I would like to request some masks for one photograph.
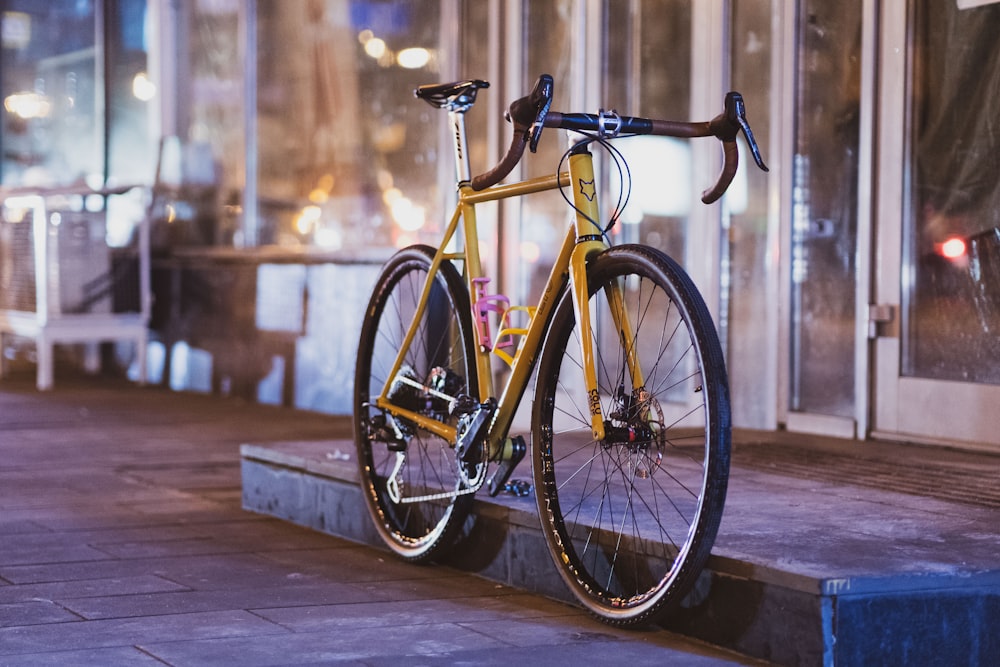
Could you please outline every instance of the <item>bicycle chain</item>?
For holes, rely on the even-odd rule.
[[[409,504],[419,502],[423,502],[442,499],[452,498],[477,492],[482,486],[482,482],[477,486],[450,492],[444,492],[433,494],[429,494],[421,496],[402,498],[398,504]]]
[[[488,476],[488,462],[483,461],[483,472],[472,486],[454,491],[442,492],[420,496],[410,497],[402,497],[397,501],[393,501],[399,504],[409,504],[434,500],[441,500],[475,493],[483,487]],[[462,480],[468,483],[469,479],[467,475],[462,475]]]

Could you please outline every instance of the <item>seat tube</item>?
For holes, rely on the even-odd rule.
[[[456,176],[458,183],[468,183],[471,179],[470,161],[468,156],[465,119],[465,108],[451,109],[448,113],[452,135],[455,154]]]
[[[475,205],[465,198],[472,192],[470,185],[471,177],[470,160],[468,156],[465,119],[465,113],[469,107],[458,107],[449,110],[449,118],[455,154],[456,176],[459,187],[459,199],[457,211],[461,214],[464,246],[464,271],[471,304],[475,306],[476,293],[473,280],[483,275],[479,251],[478,230]],[[490,363],[490,350],[484,348],[479,344],[478,335],[475,347],[478,373],[478,397],[481,401],[493,395],[492,369]]]
[[[598,441],[605,439],[604,421],[599,392],[591,317],[589,305],[589,290],[586,273],[587,263],[591,258],[607,249],[600,223],[599,208],[592,156],[588,151],[582,149],[571,155],[569,162],[570,182],[573,189],[573,200],[576,211],[575,225],[576,241],[570,260],[570,273],[569,280],[577,323],[580,328],[581,357],[594,439]]]

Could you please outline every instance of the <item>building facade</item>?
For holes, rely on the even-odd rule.
[[[173,192],[153,221],[153,251],[203,268],[205,285],[240,299],[243,280],[257,313],[241,314],[216,298],[186,312],[189,320],[225,317],[222,338],[243,340],[239,354],[230,345],[200,346],[193,335],[164,336],[156,344],[175,366],[163,380],[183,389],[247,391],[262,399],[333,411],[347,405],[353,331],[376,262],[398,247],[417,241],[433,243],[452,201],[453,163],[443,115],[412,97],[415,85],[467,77],[491,81],[468,117],[473,164],[484,170],[498,160],[508,142],[502,111],[543,72],[554,75],[558,110],[595,112],[598,108],[669,119],[708,119],[719,112],[726,90],[741,90],[770,173],[744,167],[722,203],[704,207],[695,195],[712,181],[720,163],[717,143],[632,139],[620,143],[631,171],[631,194],[613,238],[658,246],[682,261],[707,298],[727,351],[736,427],[1000,448],[1000,260],[1000,137],[995,110],[1000,97],[1000,4],[986,0],[552,0],[2,0],[0,88],[4,100],[0,186],[140,182]],[[512,303],[528,303],[544,275],[568,208],[558,196],[504,204],[479,215],[489,242],[484,256]],[[524,176],[553,172],[566,144],[552,133],[519,169]],[[238,372],[248,357],[268,361],[247,379]],[[128,244],[129,222],[107,230]],[[615,182],[604,185],[605,204],[618,200]],[[199,363],[215,380],[197,380]]]

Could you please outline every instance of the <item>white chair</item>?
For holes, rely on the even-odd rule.
[[[146,382],[146,353],[151,302],[149,224],[145,216],[135,221],[135,232],[127,249],[111,248],[107,238],[107,198],[126,194],[132,187],[97,190],[78,188],[0,190],[3,206],[3,219],[0,237],[0,378],[4,371],[4,336],[15,335],[35,340],[37,352],[37,389],[50,390],[54,383],[54,346],[61,344],[85,344],[85,369],[95,373],[100,367],[99,343],[124,340],[134,342],[139,383]],[[125,289],[132,292],[125,305],[115,302]]]

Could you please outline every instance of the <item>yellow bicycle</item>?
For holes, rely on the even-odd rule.
[[[702,198],[708,204],[723,195],[738,167],[737,134],[742,130],[758,166],[765,170],[738,93],[727,94],[723,113],[707,122],[678,122],[630,117],[602,111],[597,115],[551,112],[553,78],[542,74],[530,94],[512,103],[507,115],[515,130],[512,143],[502,162],[486,173],[471,177],[463,118],[487,82],[479,80],[421,86],[415,96],[448,112],[457,157],[458,203],[438,248],[418,244],[399,251],[383,267],[366,311],[356,365],[354,423],[363,493],[378,533],[395,553],[414,562],[430,559],[452,544],[480,488],[499,494],[528,448],[522,435],[508,435],[518,405],[535,371],[531,426],[532,478],[539,516],[553,562],[573,594],[591,613],[614,625],[634,625],[648,622],[687,594],[709,556],[723,512],[730,459],[730,407],[724,358],[709,311],[686,272],[663,252],[643,245],[609,246],[609,224],[601,221],[591,147],[632,135],[649,134],[679,137],[716,137],[723,142],[725,161],[719,180]],[[532,307],[511,306],[503,296],[489,293],[489,279],[483,275],[476,221],[477,204],[560,189],[575,212],[539,301]],[[500,185],[529,147],[533,152],[544,127],[570,129],[578,139],[554,175]],[[490,355],[499,356],[510,366],[497,394]]]

